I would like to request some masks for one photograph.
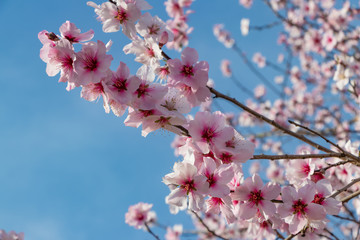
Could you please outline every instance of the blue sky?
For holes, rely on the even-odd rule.
[[[130,41],[120,33],[106,34],[101,31],[101,25],[97,20],[92,8],[87,6],[85,1],[77,0],[47,1],[43,0],[18,2],[19,1],[0,0],[0,30],[1,34],[0,55],[0,81],[2,88],[0,107],[0,187],[1,191],[0,204],[0,229],[20,231],[25,232],[25,240],[46,240],[75,239],[79,240],[112,239],[153,239],[150,235],[141,231],[135,230],[124,223],[124,215],[129,205],[142,201],[153,203],[160,222],[171,225],[189,219],[185,215],[175,216],[168,213],[168,208],[163,199],[169,192],[167,188],[161,181],[162,177],[170,171],[176,159],[170,146],[174,134],[161,131],[151,134],[146,138],[141,137],[140,130],[123,126],[123,119],[104,112],[101,103],[90,103],[80,98],[79,88],[67,93],[65,84],[57,83],[59,76],[51,78],[46,75],[45,69],[46,65],[39,59],[39,51],[42,46],[37,37],[38,32],[45,29],[57,33],[61,24],[67,20],[75,23],[83,32],[93,28],[95,32],[95,39],[107,42],[110,38],[115,42],[110,53],[114,56],[113,71],[120,61],[127,62],[133,75],[139,65],[133,62],[134,56],[125,56],[121,51],[122,47]],[[201,60],[207,60],[210,65],[210,75],[214,80],[218,89],[244,100],[245,96],[234,90],[228,79],[224,79],[219,70],[219,64],[224,57],[232,61],[235,74],[252,89],[257,83],[243,65],[238,64],[241,60],[234,52],[225,48],[213,37],[212,28],[215,23],[224,23],[251,58],[253,53],[260,50],[267,56],[272,56],[272,61],[276,61],[276,31],[268,31],[266,40],[257,33],[252,33],[246,38],[240,36],[239,24],[241,17],[250,17],[252,22],[257,25],[270,22],[272,18],[270,10],[258,10],[254,16],[235,1],[224,1],[220,0],[204,1],[197,0],[193,5],[194,14],[190,15],[189,24],[194,27],[189,46],[197,49]],[[150,13],[167,19],[162,0],[148,0],[154,8]],[[179,57],[177,52],[167,51],[173,57]],[[162,237],[164,232],[155,230]]]

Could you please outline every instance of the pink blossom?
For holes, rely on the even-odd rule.
[[[331,195],[332,191],[332,187],[329,181],[325,179],[318,181],[315,185],[316,192],[314,198],[312,202],[321,205],[325,208],[327,214],[336,215],[338,214],[340,210],[341,204],[338,200],[328,197]]]
[[[208,194],[214,197],[222,198],[230,194],[230,189],[227,185],[233,177],[233,173],[232,166],[229,164],[225,165],[221,165],[217,168],[214,160],[208,157],[204,157],[204,162],[199,172],[207,178],[207,179],[209,190]]]
[[[183,51],[181,55],[181,61],[178,59],[174,59],[168,60],[167,64],[168,64],[170,72],[170,76],[175,83],[182,83],[190,87],[195,90],[199,89],[201,87],[205,87],[208,80],[208,76],[209,66],[207,62],[203,61],[198,62],[198,54],[196,50],[192,48],[187,47]]]
[[[192,137],[194,142],[204,153],[209,153],[210,147],[215,146],[222,142],[225,142],[229,137],[233,136],[234,132],[232,127],[225,126],[226,121],[224,116],[221,112],[217,112],[212,113],[208,112],[199,112],[195,115],[195,119],[189,122],[189,133]]]
[[[13,231],[11,231],[7,233],[5,232],[7,231],[1,230],[0,231],[0,239],[3,240],[24,240],[24,233],[20,232],[22,233],[17,233]]]
[[[75,83],[77,79],[77,75],[74,69],[75,52],[70,42],[66,39],[58,40],[54,46],[49,45],[48,54],[48,59],[46,71],[49,76],[54,76],[61,72],[61,76],[60,77],[59,82],[66,82]]]
[[[106,78],[104,86],[111,98],[120,104],[124,104],[129,105],[131,104],[133,98],[133,94],[139,86],[141,81],[138,77],[134,76],[130,76],[130,71],[126,64],[121,61],[116,71],[111,73],[110,77]]]
[[[155,77],[153,72],[150,68],[146,67],[147,68],[140,68],[137,73],[137,77],[141,80],[139,87],[133,92],[133,104],[132,102],[133,107],[138,108],[144,110],[154,109],[162,100],[162,99],[166,94],[168,90],[168,87],[157,83],[152,83]]]
[[[257,64],[259,68],[264,68],[266,65],[266,61],[265,57],[260,53],[258,52],[254,54],[252,59],[254,63],[255,62]]]
[[[285,222],[289,224],[289,230],[291,234],[296,234],[308,224],[317,228],[324,227],[323,221],[325,220],[326,214],[324,207],[318,204],[313,203],[314,198],[316,191],[312,185],[309,184],[302,187],[298,190],[292,187],[287,186],[282,189],[282,199],[284,203],[278,206],[278,212],[281,217],[284,218]]]
[[[250,20],[246,18],[242,18],[240,24],[240,29],[243,36],[247,36],[249,31],[249,28]]]
[[[122,30],[124,34],[130,38],[135,38],[136,36],[135,22],[140,18],[141,14],[140,8],[135,4],[129,1],[127,2],[124,0],[117,0],[116,4],[109,2],[105,2],[100,5],[97,5],[93,2],[87,2],[87,6],[88,5],[95,8],[95,12],[98,16],[99,20],[103,23],[103,32],[115,32],[119,31],[122,25]]]
[[[228,224],[235,222],[236,218],[233,212],[233,207],[232,202],[230,196],[226,196],[221,198],[213,197],[212,197],[207,200],[206,201],[207,208],[206,212],[209,213],[217,214],[221,213],[225,218],[226,219]]]
[[[176,225],[175,225],[171,228],[172,227],[167,227],[167,231],[165,237],[166,240],[180,240],[180,236],[182,235],[183,230],[183,226],[178,224]]]
[[[213,28],[213,32],[218,41],[224,44],[224,46],[228,48],[232,48],[235,42],[235,41],[231,36],[230,32],[224,29],[224,25],[222,24],[215,24]]]
[[[76,59],[74,63],[74,67],[77,74],[78,74],[78,78],[76,82],[77,86],[80,85],[86,85],[90,83],[99,83],[109,69],[112,59],[114,58],[110,55],[106,55],[106,48],[103,42],[98,40],[98,43],[93,42],[89,42],[82,45],[82,48],[80,52],[76,53]]]
[[[74,23],[69,22],[71,21],[66,21],[66,22],[62,24],[59,30],[61,34],[62,37],[65,38],[71,42],[74,43],[82,42],[91,40],[92,39],[94,35],[94,31],[93,30],[89,30],[89,31],[84,33],[80,33],[80,29],[77,28]]]
[[[239,0],[239,4],[244,6],[246,8],[250,8],[252,6],[253,0]]]
[[[225,59],[226,60],[222,60],[220,68],[222,72],[222,74],[226,77],[231,77],[232,73],[232,71],[230,67],[230,61]]]
[[[187,202],[187,197],[189,197],[189,209],[196,211],[198,211],[202,209],[204,201],[204,195],[207,191],[208,187],[206,185],[206,179],[204,176],[197,174],[197,169],[194,165],[187,163],[175,163],[173,168],[174,172],[166,175],[163,179],[163,182],[170,187],[171,191],[167,199],[167,203],[173,205],[180,207],[186,206]]]
[[[262,85],[258,85],[254,90],[254,94],[255,98],[259,99],[260,98],[264,97],[266,93],[266,89],[264,85],[260,84]]]
[[[264,240],[262,239],[271,240],[275,240],[276,238],[276,233],[274,230],[274,226],[269,222],[271,221],[262,221],[260,222],[254,221],[250,223],[248,229],[248,237],[251,237],[251,239],[256,240]]]
[[[256,217],[260,220],[266,218],[264,219],[268,219],[276,213],[276,208],[275,204],[270,201],[277,198],[280,193],[281,187],[276,184],[268,183],[264,186],[262,181],[259,175],[255,174],[250,178],[245,179],[244,183],[236,188],[234,194],[233,192],[231,196],[233,200],[243,201],[241,202],[239,208],[239,217],[243,219],[250,219]]]
[[[160,62],[159,61],[163,59],[162,53],[157,42],[156,42],[151,38],[146,39],[136,38],[130,43],[125,46],[124,46],[123,50],[125,54],[129,54],[131,53],[136,55],[135,61],[139,62],[143,64],[147,65],[153,69],[154,69],[160,66]]]
[[[230,134],[226,136],[222,142],[218,142],[214,147],[215,156],[221,160],[224,164],[235,162],[240,162],[242,163],[248,160],[253,156],[255,147],[254,143],[244,139],[234,128],[233,130],[233,134]]]
[[[106,113],[110,113],[109,98],[107,93],[105,93],[104,88],[103,82],[102,81],[98,83],[90,83],[87,85],[83,86],[81,93],[81,97],[87,100],[88,101],[94,101],[98,99],[101,95],[103,98],[103,105]]]
[[[157,16],[152,17],[147,11],[145,14],[143,14],[136,25],[136,29],[137,31],[142,37],[147,38],[152,38],[157,42],[159,42],[164,33],[166,33],[168,38],[164,45],[168,40],[172,41],[173,37],[171,32],[167,27],[165,23]]]
[[[131,226],[135,227],[137,229],[143,228],[145,224],[147,224],[154,219],[154,212],[151,213],[150,211],[153,205],[152,204],[144,203],[140,202],[140,203],[130,206],[127,213],[125,215],[125,222]]]

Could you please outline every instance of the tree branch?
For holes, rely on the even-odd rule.
[[[217,234],[207,226],[205,222],[203,220],[195,211],[191,210],[191,212],[195,215],[202,225],[206,228],[208,232],[212,234],[214,236],[224,240],[228,240],[228,239],[221,236]]]

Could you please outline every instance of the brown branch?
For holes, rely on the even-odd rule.
[[[315,131],[307,127],[300,124],[293,122],[295,121],[288,120],[288,122],[296,126],[304,129],[320,137],[328,143],[332,145],[338,149],[340,151],[344,153],[345,153],[344,149],[343,149],[338,145],[334,143],[322,135]]]
[[[341,153],[329,153],[327,154],[307,154],[299,155],[301,154],[293,155],[289,154],[279,155],[267,155],[263,154],[259,155],[254,155],[250,160],[262,159],[275,160],[280,160],[284,159],[293,160],[305,159],[312,158],[327,158],[334,157],[341,158],[345,157],[345,154]],[[336,165],[342,165],[340,164],[336,163],[338,164]],[[342,163],[344,162],[339,162]]]
[[[317,172],[326,173],[324,172],[331,168],[337,166],[343,165],[347,163],[348,163],[352,162],[349,160],[345,160],[347,161],[341,161],[333,164],[327,165],[329,166],[319,169],[315,170],[315,172]],[[346,156],[343,154],[342,154],[342,155]]]
[[[160,240],[160,238],[153,232],[152,231],[146,222],[144,224],[146,229],[155,239]]]
[[[242,59],[243,61],[249,69],[250,70],[254,73],[255,76],[267,86],[275,93],[280,96],[282,92],[279,90],[274,86],[273,86],[272,82],[267,79],[262,73],[257,70],[249,60],[244,52],[235,44],[234,44],[232,48]]]
[[[195,215],[202,225],[206,228],[208,232],[212,234],[214,236],[224,240],[228,240],[228,239],[221,236],[217,234],[207,226],[205,222],[203,220],[195,211],[191,210],[191,212]]]
[[[261,120],[266,122],[276,128],[282,131],[287,134],[292,136],[316,148],[317,149],[327,153],[335,153],[335,152],[316,143],[307,138],[292,131],[284,127],[273,120],[271,120],[263,115],[262,115],[258,113],[252,109],[246,106],[235,99],[221,93],[213,88],[209,87],[208,86],[209,89],[215,96],[216,97],[224,99],[232,103],[246,111],[255,117]],[[360,158],[356,158],[357,161],[360,161]],[[356,156],[351,155],[354,157]]]
[[[360,178],[355,178],[357,179],[354,179],[348,184],[342,188],[336,191],[336,192],[329,196],[330,197],[334,198],[341,193],[349,188],[353,185],[358,182],[360,182]]]
[[[357,191],[340,200],[342,202],[347,202],[353,198],[358,196],[359,194],[360,196],[360,190]]]
[[[339,238],[334,234],[326,228],[325,227],[324,231],[331,235],[333,237],[337,240],[339,240]]]
[[[360,225],[360,222],[357,221],[349,218],[337,215],[329,215],[334,217],[337,218],[344,220],[350,221]]]

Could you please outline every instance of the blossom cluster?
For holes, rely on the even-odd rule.
[[[346,1],[339,10],[335,8],[331,1],[291,1],[291,9],[285,1],[265,1],[282,21],[284,29],[277,40],[289,53],[285,63],[283,54],[278,55],[278,64],[273,63],[259,52],[254,53],[252,60],[258,67],[254,67],[243,51],[235,44],[235,40],[222,24],[215,25],[213,31],[216,38],[227,47],[237,52],[248,66],[262,82],[252,92],[239,82],[235,83],[250,96],[245,105],[254,111],[243,111],[239,115],[205,111],[211,103],[212,84],[209,78],[209,63],[200,60],[196,49],[188,47],[188,35],[192,30],[187,21],[192,0],[169,0],[164,3],[170,19],[165,21],[145,11],[152,7],[143,0],[117,0],[97,4],[89,1],[102,24],[104,33],[121,31],[132,41],[123,48],[124,54],[135,54],[135,61],[143,65],[132,75],[126,63],[120,62],[115,72],[109,68],[114,58],[109,54],[112,42],[92,41],[94,34],[93,30],[83,33],[72,23],[68,21],[61,25],[58,34],[44,30],[37,35],[43,45],[39,57],[47,64],[46,71],[49,76],[61,75],[59,81],[67,83],[67,90],[81,87],[81,97],[90,102],[102,97],[105,112],[112,112],[117,116],[127,115],[124,125],[134,127],[142,126],[142,136],[146,136],[151,132],[161,128],[177,134],[172,145],[181,161],[174,164],[173,171],[162,178],[171,191],[165,200],[173,214],[186,209],[191,213],[200,240],[218,236],[228,239],[269,239],[284,238],[281,234],[287,234],[296,239],[315,239],[320,236],[328,236],[329,215],[346,214],[349,209],[341,208],[341,203],[348,202],[346,191],[352,194],[359,192],[360,186],[351,182],[360,178],[360,168],[354,162],[359,160],[358,141],[349,141],[352,131],[360,131],[359,110],[359,85],[355,78],[360,74],[357,50],[359,27],[352,27],[350,23],[359,12]],[[300,146],[296,151],[296,157],[289,158],[283,146],[285,141],[276,139],[277,130],[290,129],[286,132],[309,144],[309,139],[301,136],[308,125],[323,131],[318,135],[332,143],[329,149],[313,144],[327,153],[334,154],[330,157],[316,157],[319,152],[307,146]],[[124,221],[131,226],[151,232],[150,227],[157,222],[156,214],[151,209],[153,204],[139,203],[130,207]],[[271,161],[264,174],[260,173],[261,165],[255,162],[250,169],[250,176],[243,172],[243,164],[253,157],[256,148],[284,156],[278,161]],[[257,132],[246,138],[237,130],[255,126],[259,127],[265,118],[272,119],[272,127],[265,133]],[[166,240],[179,239],[184,230],[180,224],[167,228]],[[254,30],[274,27],[277,23],[254,29],[246,18],[241,23],[241,31],[245,37]],[[280,74],[276,77],[275,85],[259,72],[257,68],[272,68]],[[235,73],[230,66],[230,61],[224,60],[220,66],[224,76],[236,81]],[[171,59],[164,51],[164,46],[181,51],[180,58]],[[344,106],[326,105],[329,94],[333,97],[340,96]],[[239,0],[240,4],[248,9],[252,8],[253,0]],[[265,100],[268,90],[279,96],[273,101]],[[359,216],[360,199],[354,199],[351,203]],[[288,122],[289,117],[307,125],[302,128]],[[200,106],[202,110],[197,112],[194,116],[188,115],[194,108]],[[336,144],[325,138],[326,133],[336,139]],[[294,56],[299,58],[299,66],[290,62]],[[81,47],[80,51],[75,51],[75,45]],[[348,225],[344,231],[355,226]],[[234,99],[224,98],[234,103]]]

